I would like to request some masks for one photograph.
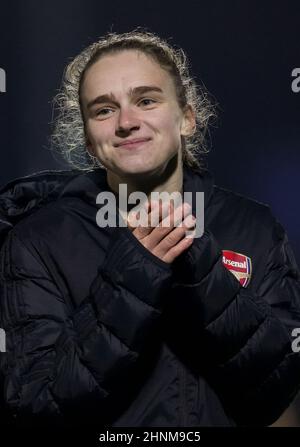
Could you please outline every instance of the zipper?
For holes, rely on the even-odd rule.
[[[183,365],[179,365],[179,378],[180,382],[179,397],[180,406],[179,419],[179,426],[182,427],[186,427],[187,416],[186,399],[186,381],[187,379],[186,370]]]

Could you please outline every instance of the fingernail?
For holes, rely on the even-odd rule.
[[[188,215],[190,216],[187,216],[185,220],[185,224],[189,226],[189,225],[193,225],[194,224],[196,220],[194,216],[192,215]]]

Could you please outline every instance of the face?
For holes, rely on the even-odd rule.
[[[81,100],[85,124],[87,147],[91,154],[97,157],[108,170],[120,177],[152,174],[165,169],[169,161],[177,154],[181,154],[181,138],[192,133],[194,126],[194,115],[189,107],[184,113],[178,105],[174,84],[170,75],[148,56],[141,52],[129,50],[118,53],[104,56],[87,70],[81,89]]]

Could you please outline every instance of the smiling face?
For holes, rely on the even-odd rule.
[[[131,176],[152,175],[163,171],[174,156],[178,153],[181,161],[181,138],[192,133],[195,124],[194,115],[189,106],[184,113],[178,105],[174,83],[169,73],[150,57],[139,51],[131,50],[124,50],[120,52],[103,56],[87,70],[81,88],[81,101],[88,149],[90,153],[98,158],[108,171],[121,178],[127,178]]]

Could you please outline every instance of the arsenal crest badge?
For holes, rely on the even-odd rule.
[[[250,282],[252,271],[252,266],[251,259],[245,255],[228,250],[222,250],[223,255],[222,258],[223,264],[239,281],[242,287],[246,288]]]

